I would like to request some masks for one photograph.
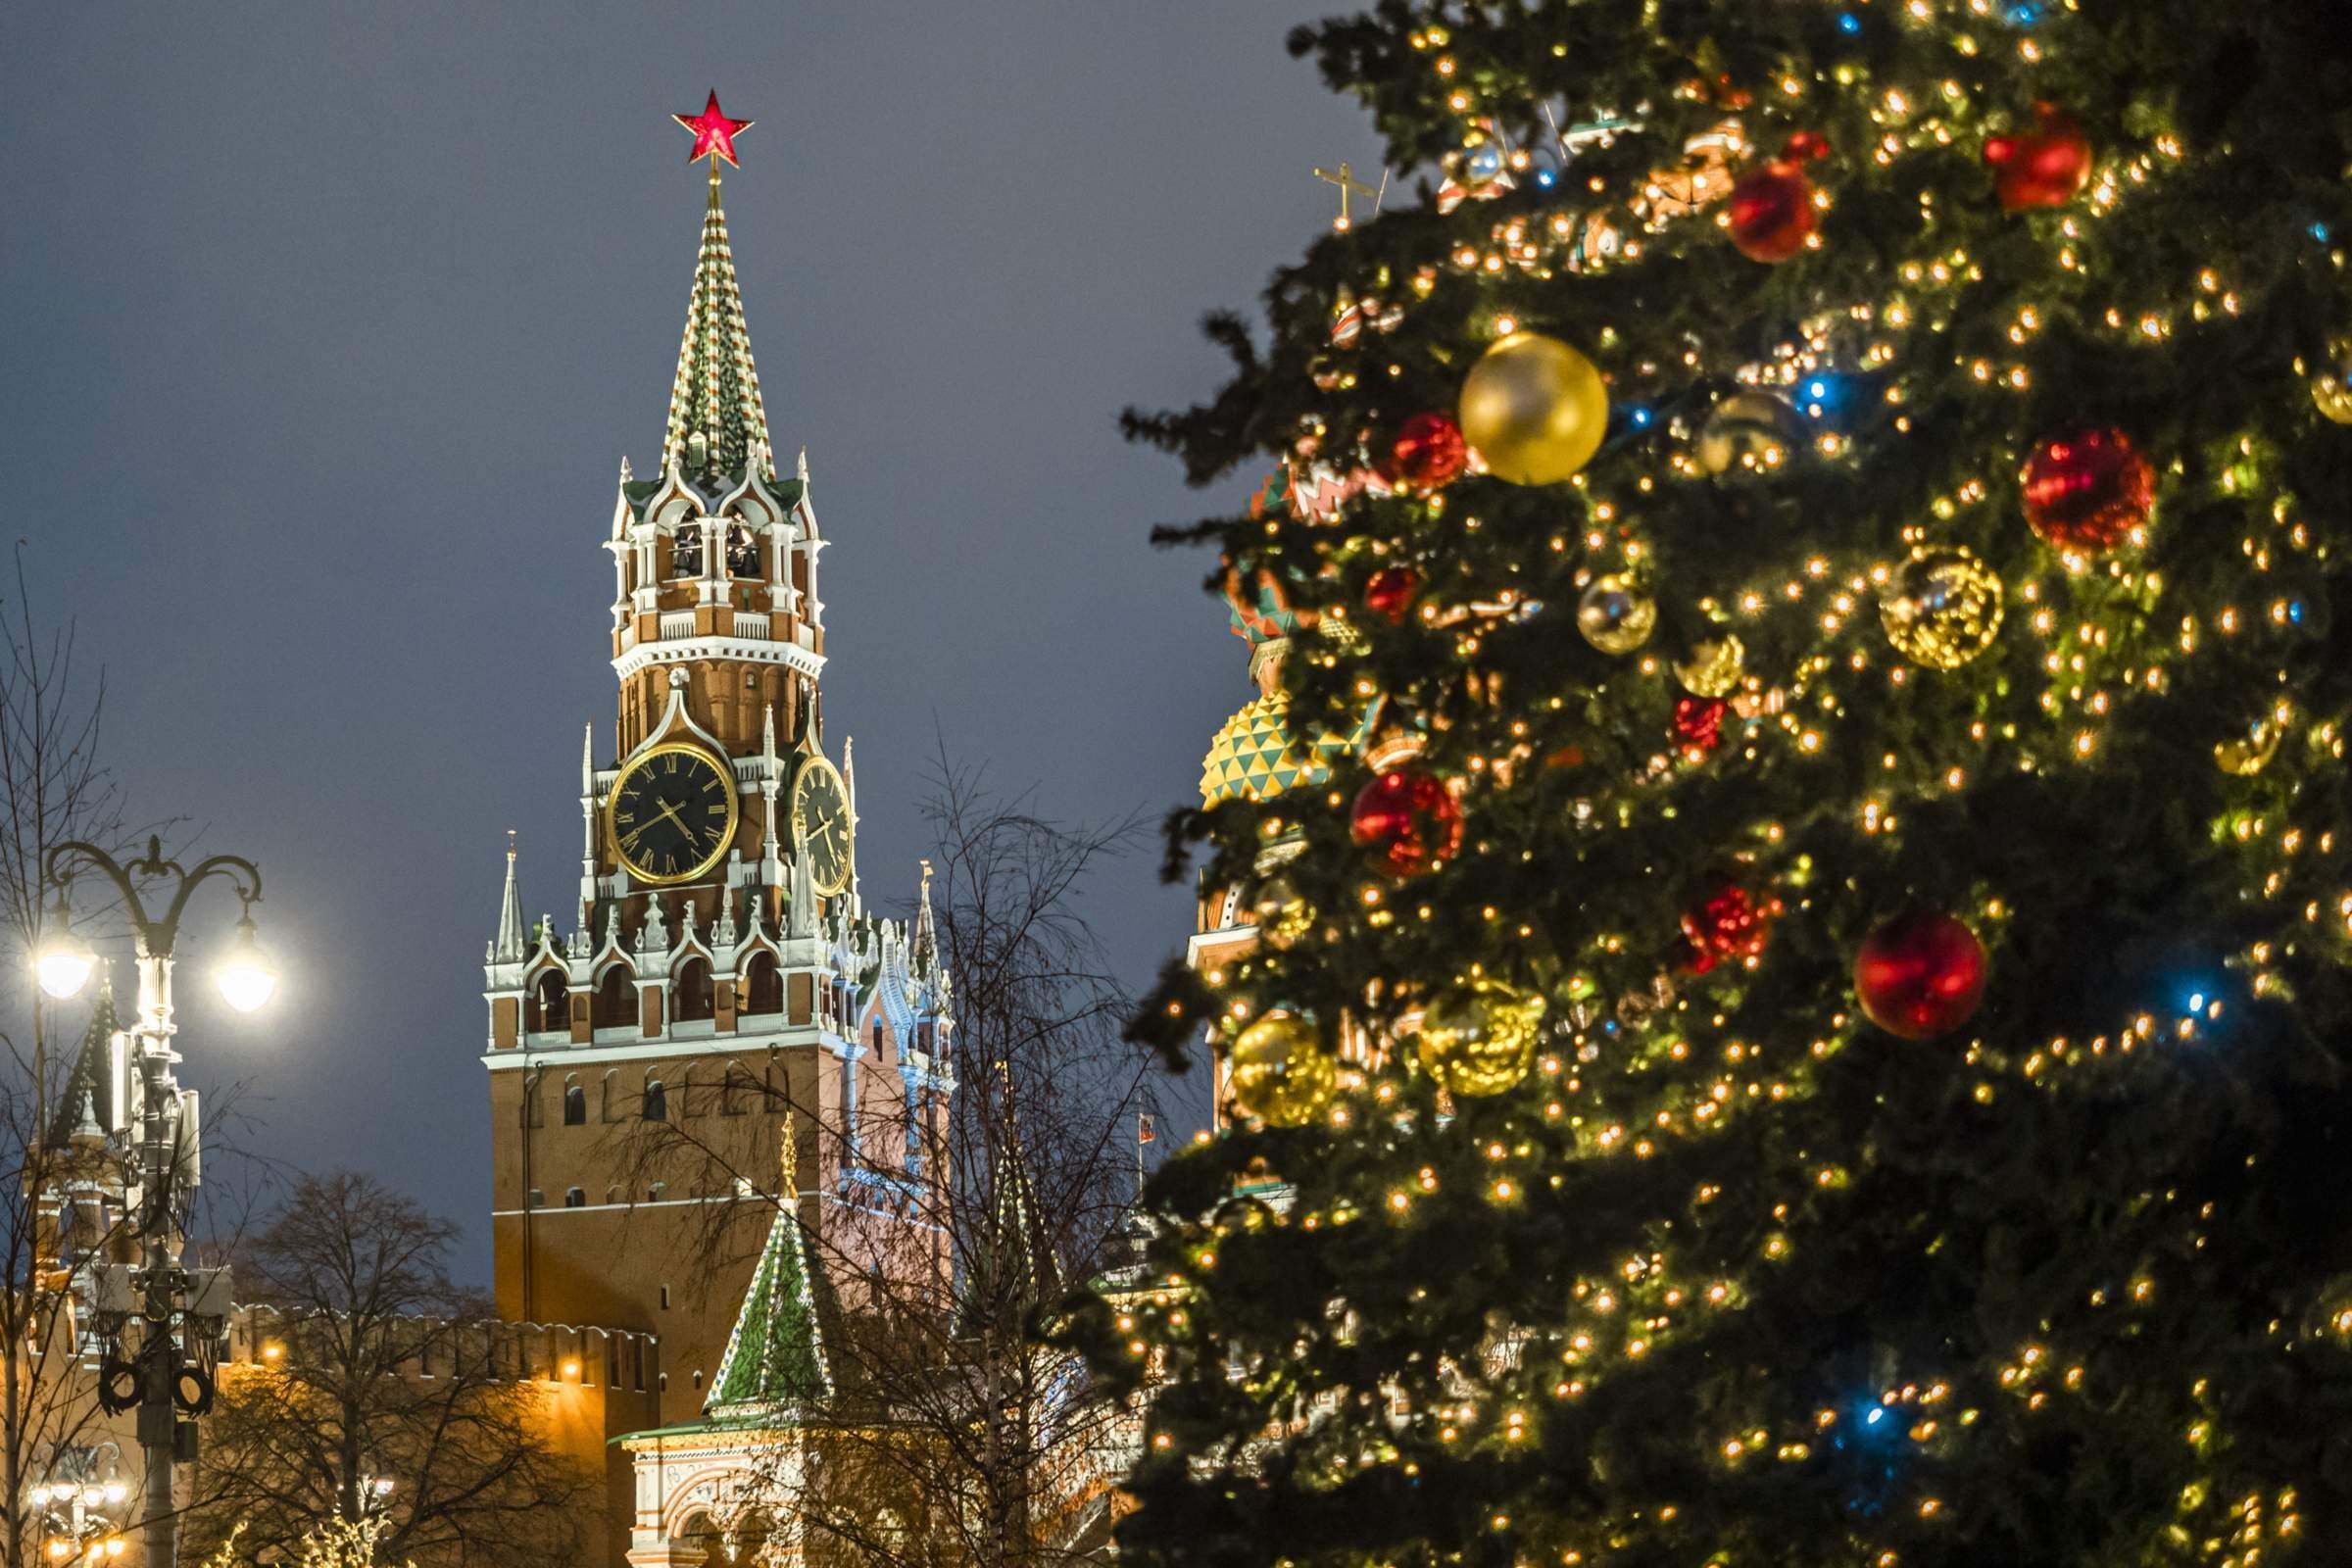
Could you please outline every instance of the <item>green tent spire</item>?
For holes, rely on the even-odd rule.
[[[714,157],[698,261],[668,412],[663,450],[664,466],[675,462],[690,475],[712,473],[741,476],[757,449],[767,478],[773,478],[767,427],[733,262]]]
[[[705,1407],[707,1415],[760,1414],[805,1410],[830,1399],[831,1390],[799,1214],[791,1110],[784,1116],[778,1210],[738,1315]]]
[[[111,983],[102,972],[101,989],[51,1119],[48,1136],[51,1147],[63,1149],[87,1130],[104,1131],[113,1114],[112,1037],[122,1028]]]

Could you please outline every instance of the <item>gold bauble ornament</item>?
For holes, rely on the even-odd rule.
[[[1927,668],[1952,671],[1970,662],[1990,647],[2003,618],[2004,592],[2000,577],[1970,552],[1957,546],[1921,546],[1895,571],[1880,599],[1881,619],[1889,642],[1908,660]]]
[[[1228,1084],[1235,1103],[1242,1111],[1275,1127],[1299,1127],[1315,1119],[1337,1091],[1337,1062],[1323,1048],[1316,1027],[1292,1012],[1279,1009],[1270,1011],[1245,1029],[1234,1042],[1228,1055]]]
[[[1577,610],[1578,630],[1591,645],[1602,653],[1619,656],[1635,652],[1645,644],[1655,628],[1657,613],[1655,601],[1635,587],[1630,579],[1617,573],[1596,577],[1581,595]]]
[[[1779,395],[1759,389],[1746,389],[1724,398],[1710,410],[1692,453],[1699,468],[1708,475],[1720,475],[1737,466],[1770,467],[1804,444],[1804,422],[1794,408]]]
[[[1534,332],[1519,332],[1499,340],[1487,350],[1464,378],[1458,405],[1458,422],[1468,442],[1480,452],[1490,472],[1512,483],[1532,485],[1563,482],[1583,468],[1601,445],[1608,417],[1608,396],[1599,372],[1586,357],[1559,340]]]
[[[2272,712],[2251,724],[2243,736],[2221,742],[2214,747],[2215,762],[2223,772],[2237,776],[2252,776],[2264,770],[2277,755],[2286,727],[2283,713]]]
[[[1259,885],[1252,903],[1252,920],[1260,939],[1276,950],[1287,950],[1308,931],[1314,919],[1314,912],[1288,874],[1276,873]]]
[[[1743,674],[1744,647],[1736,635],[1727,633],[1692,644],[1687,659],[1673,665],[1675,676],[1690,694],[1707,699],[1720,699],[1729,696],[1738,686]]]
[[[1481,977],[1449,988],[1431,1003],[1421,1020],[1416,1047],[1419,1063],[1446,1092],[1457,1097],[1488,1097],[1506,1091],[1523,1078],[1534,1061],[1544,1005],[1543,997],[1525,993]]]

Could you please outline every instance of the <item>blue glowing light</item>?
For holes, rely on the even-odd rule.
[[[1840,30],[1847,35],[1859,34],[1862,24],[1859,17],[1853,13],[1847,12],[1839,15],[1838,24]]]
[[[2193,992],[2188,999],[2188,1011],[2192,1013],[2203,1011],[2205,1000],[2202,992]]]
[[[2328,243],[2329,236],[2329,229],[2325,222],[2315,221],[2308,226],[2308,232],[2315,241],[2324,244]]]
[[[1808,398],[1817,401],[1828,399],[1830,392],[1830,384],[1825,378],[1815,377],[1806,383],[1805,393]]]
[[[1876,1426],[1884,1420],[1886,1412],[1883,1406],[1873,1406],[1865,1417],[1866,1424]]]
[[[1536,185],[1541,189],[1549,189],[1556,183],[1558,175],[1555,170],[1544,168],[1537,171],[1534,177]]]
[[[2043,8],[2034,0],[2020,0],[2004,8],[2004,19],[2013,26],[2032,27],[2041,20]]]
[[[2304,617],[2304,608],[2300,600],[2290,601],[2288,608],[2288,617],[2291,623],[2300,624]]]
[[[1631,422],[1638,428],[1646,428],[1652,421],[1652,412],[1646,408],[1637,407],[1632,410],[1630,416]]]

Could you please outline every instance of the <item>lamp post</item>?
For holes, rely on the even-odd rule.
[[[177,1533],[173,1466],[184,1441],[191,1459],[195,1427],[178,1419],[181,1407],[196,1415],[209,1405],[213,1385],[203,1360],[188,1361],[178,1338],[184,1298],[192,1285],[204,1285],[203,1299],[186,1315],[210,1317],[225,1311],[225,1280],[218,1270],[201,1280],[180,1265],[173,1247],[174,1182],[180,1171],[179,1137],[193,1138],[174,1078],[172,966],[180,918],[195,888],[216,877],[229,882],[243,903],[236,938],[218,974],[223,996],[238,1010],[250,1011],[264,1004],[275,988],[275,970],[258,944],[251,909],[261,899],[261,875],[251,861],[235,856],[214,855],[188,869],[164,855],[159,838],[151,837],[146,853],[123,865],[98,846],[76,840],[52,847],[44,860],[46,879],[56,890],[35,961],[40,984],[52,997],[69,998],[85,986],[98,956],[72,928],[70,890],[74,875],[94,871],[120,896],[133,929],[139,985],[133,1043],[141,1090],[137,1221],[141,1259],[130,1281],[135,1298],[110,1303],[101,1288],[100,1318],[120,1324],[134,1312],[144,1323],[135,1365],[112,1353],[102,1379],[101,1399],[111,1407],[137,1406],[137,1436],[145,1455],[145,1557],[147,1568],[175,1568]],[[172,892],[161,915],[151,915],[139,888],[161,882]]]
[[[47,1462],[35,1466],[44,1479],[30,1491],[30,1498],[41,1516],[44,1561],[64,1568],[78,1562],[106,1563],[121,1558],[125,1544],[113,1519],[129,1492],[118,1474],[121,1449],[110,1441],[86,1446],[52,1443]]]

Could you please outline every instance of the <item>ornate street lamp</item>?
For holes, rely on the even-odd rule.
[[[138,1133],[140,1262],[120,1294],[100,1282],[99,1319],[116,1334],[133,1314],[145,1325],[134,1362],[122,1359],[119,1343],[111,1348],[101,1376],[101,1401],[110,1409],[138,1409],[138,1440],[145,1452],[145,1558],[148,1568],[175,1568],[177,1524],[173,1494],[175,1459],[194,1457],[195,1427],[179,1414],[200,1415],[210,1406],[213,1391],[208,1355],[188,1356],[180,1335],[186,1318],[219,1332],[213,1321],[226,1314],[226,1271],[183,1269],[173,1250],[174,1184],[182,1169],[181,1136],[194,1140],[172,1070],[177,1060],[172,979],[179,921],[196,887],[216,878],[229,882],[243,905],[235,939],[217,970],[217,981],[230,1005],[247,1012],[265,1004],[276,987],[276,969],[259,944],[251,909],[261,901],[261,875],[252,862],[237,856],[212,856],[188,869],[164,855],[159,838],[151,837],[146,853],[123,865],[98,846],[76,840],[55,846],[45,858],[44,871],[56,894],[34,960],[40,985],[54,998],[73,997],[87,983],[99,956],[71,925],[72,878],[88,871],[105,878],[122,901],[133,930],[139,982],[133,1043],[142,1093]],[[139,890],[162,882],[172,893],[160,916],[152,914]]]

